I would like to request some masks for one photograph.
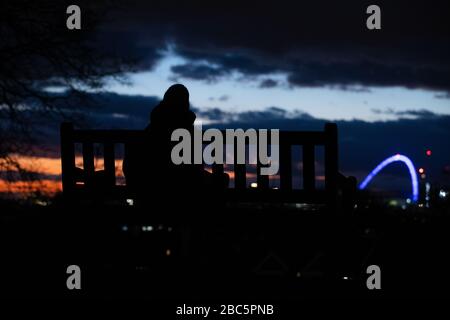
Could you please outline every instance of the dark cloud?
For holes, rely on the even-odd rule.
[[[447,93],[440,93],[435,95],[436,98],[441,99],[450,99],[450,92],[445,92]]]
[[[230,98],[228,95],[223,95],[219,97],[218,100],[222,102],[228,101]]]
[[[392,108],[388,108],[383,110],[381,109],[371,109],[373,113],[377,114],[394,115],[401,118],[405,117],[424,118],[433,118],[441,116],[441,115],[435,113],[429,110],[425,109],[414,109],[400,110],[395,110]]]
[[[123,52],[146,54],[152,62],[157,58],[158,49],[164,49],[167,43],[172,44],[175,51],[189,60],[189,64],[177,66],[172,70],[176,76],[192,79],[213,81],[236,70],[246,75],[263,75],[277,72],[287,74],[290,84],[297,86],[332,86],[344,88],[351,86],[398,86],[446,91],[450,90],[450,13],[448,1],[378,1],[382,14],[382,30],[368,31],[364,23],[367,17],[366,8],[372,1],[355,1],[335,2],[319,0],[313,2],[293,1],[288,2],[248,1],[214,3],[200,2],[127,1],[119,10],[113,11],[113,24],[103,30],[118,42],[123,40]]]
[[[311,63],[299,63],[294,71],[288,78],[290,82],[295,85],[306,86],[318,86],[335,85],[350,86],[354,85],[373,86],[396,86],[400,85],[409,88],[444,89],[450,82],[450,73],[446,70],[421,66],[401,65],[387,65],[382,62],[367,60],[365,61],[339,62],[331,63],[327,62]]]
[[[230,73],[230,72],[225,69],[221,67],[217,67],[205,64],[187,63],[189,64],[176,65],[171,67],[171,70],[174,75],[175,80],[179,77],[187,79],[200,80],[204,80],[208,82],[214,82],[220,77],[222,77]]]
[[[278,81],[271,79],[265,79],[261,81],[259,85],[260,88],[272,88],[278,86]]]
[[[391,114],[395,111],[393,109],[389,108],[384,110],[377,108],[372,108],[371,111],[375,114]]]
[[[243,125],[243,128],[253,128],[259,127],[260,129],[259,123],[269,120],[271,124],[281,120],[282,121],[294,119],[299,120],[312,120],[316,119],[307,113],[298,110],[291,112],[279,107],[268,107],[263,110],[257,111],[230,112],[217,108],[202,109],[198,108],[192,108],[200,118],[212,121],[214,125],[223,126],[235,126],[236,123]]]

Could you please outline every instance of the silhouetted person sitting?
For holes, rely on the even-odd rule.
[[[179,142],[171,142],[172,131],[181,128],[189,130],[192,136],[196,115],[189,109],[189,93],[186,87],[180,84],[175,84],[167,90],[162,101],[151,111],[150,123],[145,130],[147,134],[144,141],[139,141],[132,145],[127,145],[123,169],[128,187],[140,197],[150,201],[155,201],[148,197],[150,192],[154,195],[165,193],[165,195],[174,195],[174,202],[182,198],[188,198],[200,189],[221,188],[228,186],[228,175],[218,178],[213,178],[212,174],[204,170],[202,165],[186,164],[176,165],[172,162],[171,155],[172,148]]]

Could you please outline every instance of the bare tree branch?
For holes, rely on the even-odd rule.
[[[12,178],[1,173],[13,171],[28,176],[11,154],[31,154],[35,148],[29,147],[36,143],[35,136],[41,125],[50,119],[80,119],[79,108],[92,106],[85,93],[91,90],[100,90],[109,80],[126,81],[125,73],[131,71],[138,61],[117,56],[99,43],[96,31],[105,16],[105,10],[113,5],[112,1],[80,1],[76,2],[82,9],[83,30],[70,31],[66,27],[66,8],[70,3],[66,1],[55,1],[47,0],[33,1],[13,0],[15,1],[0,1],[0,180]],[[47,90],[49,86],[65,88],[67,94],[56,94]]]

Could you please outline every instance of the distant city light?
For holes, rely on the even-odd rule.
[[[439,197],[443,199],[447,197],[449,193],[450,192],[446,192],[446,191],[441,189],[439,192]]]
[[[418,172],[421,174],[423,174],[425,170],[423,169],[425,168],[419,168]]]
[[[427,151],[426,149],[426,154],[427,156],[431,156],[432,154],[432,152],[429,148]]]
[[[135,205],[134,204],[134,200],[132,199],[126,199],[127,204],[131,206]]]
[[[431,184],[428,182],[426,182],[425,187],[425,195],[426,207],[429,208],[430,206],[430,202],[429,204],[430,198]]]
[[[123,225],[122,227],[122,231],[126,232],[127,230],[128,232],[128,226],[127,225]]]
[[[254,182],[250,184],[250,187],[253,188],[257,188],[258,186],[259,185],[255,182]]]
[[[393,199],[389,201],[388,204],[389,206],[396,207],[399,205],[398,201],[394,199]]]
[[[48,202],[40,200],[36,200],[35,203],[36,204],[40,206],[47,206],[48,204]]]
[[[408,168],[411,180],[412,190],[412,194],[411,198],[413,202],[417,202],[419,197],[418,177],[417,176],[416,170],[412,162],[409,158],[401,154],[397,154],[388,158],[387,158],[375,167],[363,181],[359,186],[360,191],[361,190],[365,189],[370,182],[383,168],[393,162],[397,162],[399,161],[404,163]]]
[[[153,227],[151,226],[142,226],[142,231],[147,232],[149,232],[153,230]]]

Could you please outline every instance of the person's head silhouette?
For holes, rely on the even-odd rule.
[[[184,85],[180,84],[176,84],[169,87],[165,93],[163,99],[163,104],[165,104],[169,107],[184,111],[189,109],[189,91]]]
[[[155,129],[168,129],[172,130],[178,128],[188,128],[193,125],[196,117],[194,113],[188,108],[190,107],[189,100],[189,91],[183,84],[174,84],[167,89],[161,102],[153,110],[151,114],[151,126]]]

